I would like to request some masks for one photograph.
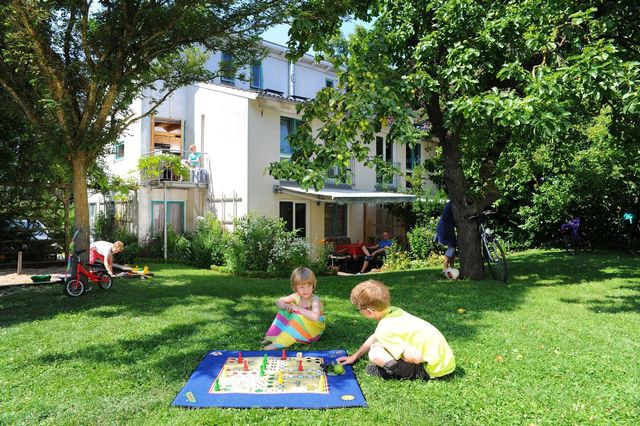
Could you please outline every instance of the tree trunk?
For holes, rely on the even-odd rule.
[[[484,275],[479,234],[476,222],[464,218],[477,213],[474,203],[466,196],[467,186],[459,151],[459,136],[454,133],[448,133],[442,146],[443,150],[444,174],[447,191],[452,203],[454,217],[456,221],[458,247],[461,267],[461,276],[475,280],[481,280]]]
[[[90,232],[88,198],[87,175],[88,164],[86,153],[79,153],[72,156],[70,160],[73,174],[73,188],[75,227],[76,231],[80,231],[74,243],[74,250],[87,250],[89,246]],[[88,254],[84,253],[83,260]]]

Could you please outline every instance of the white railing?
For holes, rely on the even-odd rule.
[[[208,184],[211,174],[209,156],[207,153],[200,153],[200,157],[198,161],[199,165],[195,166],[189,163],[188,158],[191,152],[172,149],[156,149],[142,156],[142,158],[157,157],[164,157],[158,159],[158,163],[153,163],[154,170],[144,169],[140,169],[140,183],[157,183],[167,181],[173,181]],[[166,157],[166,161],[162,160]]]

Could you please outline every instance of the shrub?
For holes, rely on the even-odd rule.
[[[94,224],[93,234],[94,240],[99,241],[115,241],[114,237],[116,232],[116,224],[115,219],[113,215],[107,215],[100,211],[96,216]]]
[[[288,235],[276,241],[270,251],[267,271],[274,273],[285,273],[290,272],[298,266],[312,266],[310,260],[310,247],[308,242],[304,239],[298,238],[293,235]]]
[[[436,223],[437,225],[437,219],[430,218],[425,226],[417,226],[408,232],[407,236],[410,248],[410,254],[413,259],[419,260],[428,258],[431,253],[440,251],[438,244],[434,242]]]
[[[274,218],[261,216],[251,213],[234,222],[234,231],[231,235],[225,257],[228,265],[234,273],[239,273],[251,271],[268,271],[271,250],[274,248],[279,240],[286,239],[288,234],[283,220]]]
[[[136,258],[140,257],[140,247],[138,243],[138,237],[134,234],[121,230],[117,231],[113,237],[113,242],[118,241],[122,241],[124,244],[124,250],[114,256],[114,262],[121,264],[130,264],[134,263]]]
[[[397,244],[393,244],[391,247],[387,248],[386,253],[386,258],[384,262],[382,267],[382,271],[386,272],[397,271],[403,270],[410,269],[411,265],[411,261],[407,252],[402,250]]]
[[[206,212],[204,217],[199,217],[197,221],[195,232],[191,235],[191,258],[198,267],[209,268],[213,265],[225,265],[225,252],[227,251],[228,241],[223,225],[218,220],[211,212]]]
[[[155,258],[159,259],[163,258],[163,236],[154,236],[149,234],[142,243],[140,247],[140,257],[149,258]]]

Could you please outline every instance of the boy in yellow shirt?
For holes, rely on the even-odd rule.
[[[362,315],[378,322],[375,332],[371,335],[353,355],[340,357],[336,360],[341,364],[353,364],[363,355],[368,352],[371,363],[365,370],[368,374],[386,379],[420,379],[441,378],[450,374],[455,370],[455,358],[451,348],[442,334],[431,324],[396,307],[390,306],[390,296],[388,288],[379,280],[366,280],[352,289],[350,299]]]

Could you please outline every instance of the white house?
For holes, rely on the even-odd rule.
[[[176,180],[168,176],[149,182],[140,179],[140,188],[131,198],[128,213],[132,229],[141,239],[150,233],[160,233],[164,225],[163,218],[179,232],[192,231],[197,217],[210,210],[228,227],[232,227],[233,220],[250,212],[283,218],[289,226],[312,243],[330,237],[349,237],[352,241],[375,239],[386,229],[401,239],[405,236],[402,226],[381,206],[385,203],[409,201],[414,197],[393,190],[402,190],[405,184],[402,179],[393,179],[391,192],[378,191],[376,171],[359,164],[352,164],[353,181],[351,186],[329,184],[321,191],[302,191],[295,183],[278,181],[265,172],[269,164],[291,155],[286,136],[295,131],[300,116],[296,111],[296,104],[314,96],[320,89],[334,84],[337,76],[328,62],[317,62],[308,54],[293,64],[285,58],[286,48],[264,41],[268,54],[261,62],[249,67],[250,81],[222,77],[213,83],[197,84],[180,89],[161,105],[154,116],[144,118],[131,126],[110,158],[105,159],[112,174],[125,176],[135,169],[140,157],[167,153],[185,159],[189,145],[194,144],[198,152],[203,153],[200,165],[208,173],[208,180],[203,182],[196,179]],[[386,143],[386,133],[379,133],[371,149],[388,161],[398,163],[402,170],[411,170],[411,165],[427,155],[426,146],[412,148]],[[89,202],[92,221],[101,201],[100,196],[92,195]],[[207,66],[216,69],[225,56],[220,53],[212,54]],[[149,101],[143,97],[132,107],[139,113],[148,109]]]

